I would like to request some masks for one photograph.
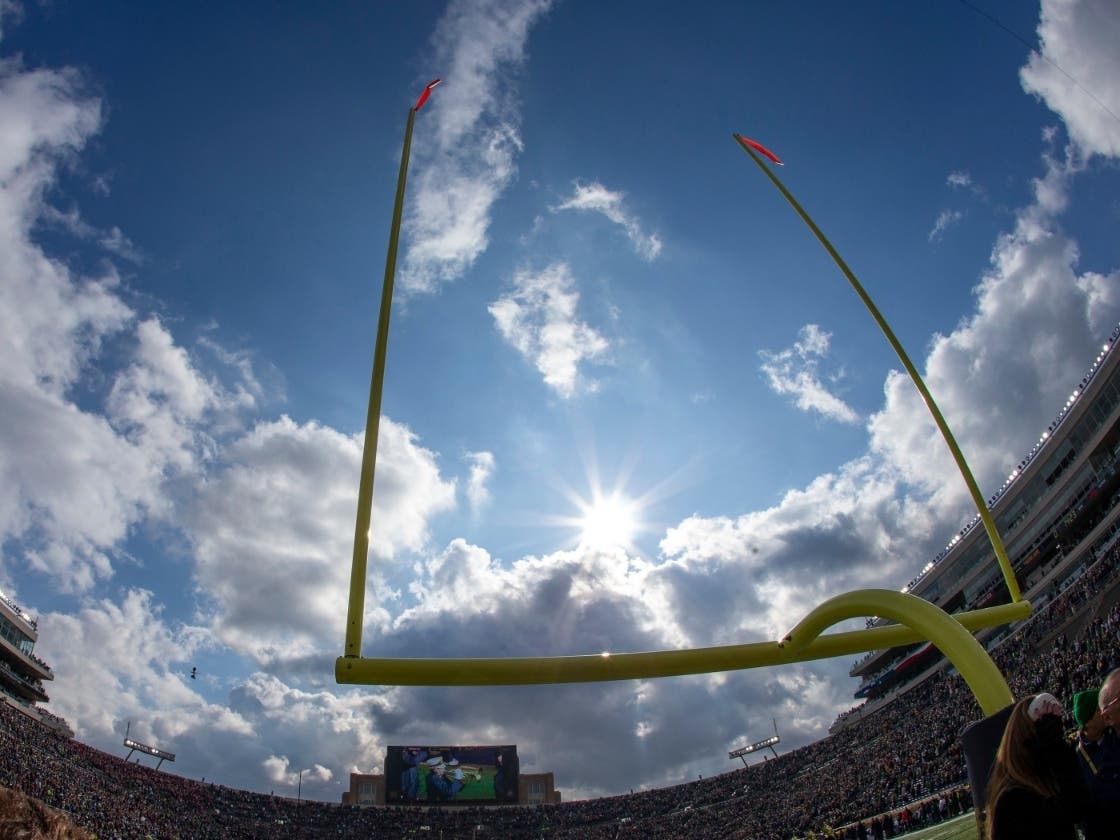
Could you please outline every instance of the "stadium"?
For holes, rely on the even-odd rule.
[[[1116,241],[1120,57],[1108,35],[1120,22],[1111,0],[1041,0],[1028,4],[810,4],[795,11],[764,4],[580,4],[549,0],[475,0],[282,8],[0,3],[0,700],[0,839],[385,838],[844,838],[1111,837],[1098,804],[1053,808],[1053,796],[1120,778],[1120,696],[1085,723],[1091,690],[1120,674],[1120,326]],[[785,185],[787,176],[881,293],[907,344],[925,349],[916,366],[836,249]],[[371,276],[390,228],[370,384]],[[839,267],[913,380],[890,361],[833,270]],[[828,253],[808,241],[767,179]],[[951,432],[918,367],[954,421]]]
[[[781,839],[810,836],[890,837],[971,811],[973,804],[959,738],[962,728],[982,716],[974,697],[948,662],[924,645],[870,652],[853,666],[852,675],[863,677],[853,708],[838,719],[824,740],[714,777],[621,796],[562,803],[550,774],[521,774],[516,793],[501,805],[489,795],[452,802],[399,804],[403,755],[424,749],[425,778],[434,764],[461,766],[492,783],[499,750],[516,762],[516,747],[390,747],[384,773],[355,774],[343,803],[314,802],[242,791],[175,775],[172,771],[96,750],[76,740],[66,723],[44,709],[52,669],[33,654],[38,628],[14,601],[0,600],[3,704],[0,708],[0,785],[32,799],[39,821],[58,819],[103,840],[137,838],[226,838],[503,837],[526,838],[706,837]],[[1017,697],[1049,688],[1067,703],[1075,692],[1096,686],[1113,666],[1120,621],[1120,509],[1120,474],[1120,359],[1114,334],[1039,441],[989,505],[1007,542],[1018,581],[1036,608],[1028,620],[978,634]],[[999,599],[996,564],[972,521],[907,587],[953,613]],[[132,744],[152,756],[175,757]]]

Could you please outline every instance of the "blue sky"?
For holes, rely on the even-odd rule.
[[[129,722],[133,736],[178,754],[175,771],[250,789],[305,794],[336,802],[352,769],[380,768],[387,743],[519,743],[524,770],[553,770],[567,798],[618,792],[731,769],[726,750],[779,730],[790,748],[821,737],[855,691],[845,660],[714,676],[543,689],[355,689],[336,686],[372,348],[401,143],[409,107],[432,77],[444,79],[416,120],[383,405],[364,652],[371,655],[536,655],[675,648],[774,639],[827,597],[865,586],[902,587],[971,515],[963,483],[896,358],[835,266],[730,135],[736,131],[763,141],[787,162],[780,174],[851,264],[925,376],[985,491],[994,492],[1058,410],[1120,318],[1120,58],[1120,12],[1106,0],[903,4],[585,3],[507,2],[204,6],[0,2],[0,478],[0,588],[40,619],[39,653],[56,669],[50,703],[90,744],[116,751]],[[614,498],[612,527],[591,527],[597,500]]]

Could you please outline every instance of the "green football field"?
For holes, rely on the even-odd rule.
[[[935,826],[905,835],[906,840],[978,840],[978,834],[975,817],[973,811],[964,815],[946,821]]]
[[[481,800],[494,802],[494,787],[493,778],[496,771],[493,766],[483,765],[479,768],[481,772],[481,778],[477,781],[471,778],[455,798],[457,802]],[[425,802],[427,798],[426,780],[428,772],[427,768],[422,768],[419,796],[421,802]]]

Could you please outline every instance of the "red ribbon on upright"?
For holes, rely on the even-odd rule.
[[[427,85],[414,106],[413,110],[418,111],[428,99],[433,88],[441,82],[441,79],[437,78],[432,81]]]
[[[736,135],[736,139],[740,142],[749,146],[753,149],[759,152],[778,165],[784,165],[782,161],[772,152],[764,146],[756,141],[750,139],[741,135]]]

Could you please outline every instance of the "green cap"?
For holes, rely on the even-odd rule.
[[[1091,719],[1098,709],[1098,701],[1099,691],[1095,689],[1080,692],[1074,695],[1072,702],[1072,714],[1079,727],[1083,727]]]

